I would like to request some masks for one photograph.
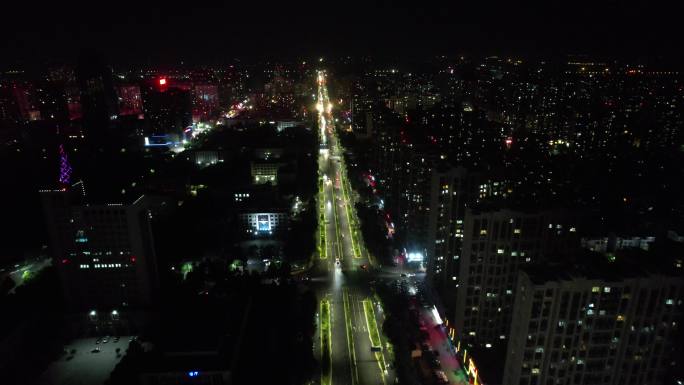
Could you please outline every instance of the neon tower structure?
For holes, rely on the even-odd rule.
[[[61,186],[65,188],[69,186],[72,171],[72,167],[69,163],[66,152],[64,149],[63,145],[60,144],[59,147],[59,182]]]

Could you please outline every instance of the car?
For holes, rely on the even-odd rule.
[[[95,349],[91,350],[91,353],[99,353],[101,350],[98,348],[93,348]]]
[[[115,343],[119,342],[120,338],[121,337],[116,336],[115,338],[114,336],[113,342]]]
[[[400,277],[407,277],[407,274],[406,273],[402,273],[401,272]]]
[[[109,342],[109,339],[106,338],[102,340],[102,343],[105,344]]]

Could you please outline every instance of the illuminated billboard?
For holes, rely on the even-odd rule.
[[[416,252],[411,252],[407,254],[407,261],[410,262],[422,262],[424,259],[424,257],[422,253]]]
[[[257,215],[257,230],[260,231],[271,231],[271,226],[269,216],[268,214],[261,214]]]

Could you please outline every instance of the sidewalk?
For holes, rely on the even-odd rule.
[[[421,309],[420,316],[425,323],[429,334],[429,345],[438,353],[441,364],[441,368],[447,376],[450,384],[459,385],[469,385],[467,377],[460,363],[456,357],[454,349],[450,341],[447,336],[443,326],[436,329],[437,323],[430,309]]]

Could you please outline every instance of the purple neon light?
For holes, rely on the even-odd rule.
[[[60,168],[59,173],[59,183],[65,186],[69,186],[71,174],[72,172],[72,168],[69,163],[66,152],[64,149],[63,145],[60,144],[59,147]]]

